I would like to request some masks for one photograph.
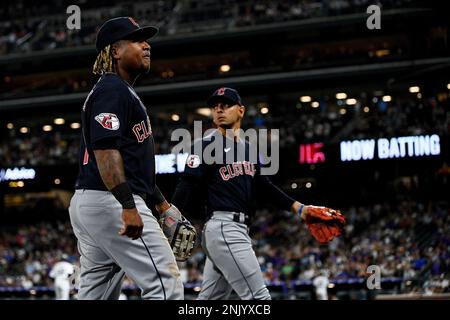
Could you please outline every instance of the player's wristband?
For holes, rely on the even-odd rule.
[[[121,204],[124,210],[125,209],[132,209],[136,207],[135,204],[133,196],[131,190],[129,186],[126,182],[123,182],[110,190],[113,195]]]
[[[299,208],[298,213],[299,217],[301,217],[303,208],[304,208],[304,204],[301,204]]]

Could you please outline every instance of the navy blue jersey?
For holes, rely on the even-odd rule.
[[[100,149],[116,149],[120,151],[123,160],[126,179],[133,193],[147,196],[152,195],[155,189],[155,168],[154,145],[150,121],[145,107],[131,86],[114,73],[107,73],[101,77],[89,94],[83,106],[81,116],[82,120],[83,136],[81,142],[79,162],[80,170],[75,189],[108,190],[100,176],[93,150]]]
[[[205,194],[207,214],[211,215],[213,211],[223,211],[242,212],[251,216],[254,211],[254,201],[256,196],[270,196],[284,209],[289,210],[295,200],[291,198],[271,183],[267,177],[260,174],[260,165],[258,159],[251,159],[251,145],[247,142],[228,141],[228,147],[226,142],[228,139],[217,130],[212,136],[197,142],[202,147],[193,148],[187,159],[183,176],[171,201],[179,208],[184,210],[194,187],[198,193]],[[202,156],[204,150],[216,139],[223,139],[223,147],[219,156],[222,160],[221,163],[206,164]],[[233,145],[235,151],[232,159],[227,158],[227,154]]]

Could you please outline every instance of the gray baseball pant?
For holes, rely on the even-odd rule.
[[[205,225],[203,231],[202,244],[207,256],[203,274],[203,279],[202,288],[197,299],[202,300],[211,300],[228,299],[233,289],[242,300],[270,300],[271,296],[264,282],[259,263],[253,250],[247,227],[244,223],[236,222],[233,219],[233,212],[220,211],[216,211],[211,218]]]
[[[144,224],[142,237],[136,240],[117,234],[122,225],[122,207],[110,192],[91,190],[76,190],[71,200],[69,210],[71,223],[75,234],[78,240],[78,248],[80,255],[81,272],[78,299],[88,300],[107,299],[118,299],[125,274],[139,286],[142,298],[160,300],[184,298],[184,290],[177,264],[171,248],[156,219],[141,197],[134,195],[135,202]]]

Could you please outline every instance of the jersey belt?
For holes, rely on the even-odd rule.
[[[232,214],[234,222],[243,223],[247,225],[248,225],[250,221],[250,217],[244,213],[240,212],[222,211],[215,211],[214,210],[213,215],[219,216],[227,213]]]

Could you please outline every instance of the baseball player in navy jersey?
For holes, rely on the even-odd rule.
[[[82,108],[82,136],[80,158],[80,170],[69,209],[71,222],[77,239],[81,266],[78,299],[118,299],[125,274],[140,287],[142,299],[184,299],[183,286],[172,249],[159,224],[149,208],[152,203],[161,214],[172,209],[155,184],[154,142],[149,118],[145,107],[133,88],[136,78],[150,70],[150,44],[146,41],[157,33],[158,28],[150,26],[141,28],[132,18],[120,17],[106,21],[99,30],[96,41],[97,58],[92,72],[101,76],[89,94]]]
[[[273,200],[282,209],[289,210],[305,219],[312,212],[325,212],[326,217],[331,209],[322,207],[306,206],[288,196],[271,182],[267,176],[261,175],[261,167],[259,161],[250,158],[252,145],[239,139],[239,135],[230,137],[225,133],[229,129],[236,133],[240,128],[245,109],[237,90],[225,87],[217,89],[207,102],[212,109],[213,121],[217,128],[211,135],[194,143],[193,150],[204,150],[211,143],[222,140],[222,145],[232,145],[236,151],[231,163],[227,160],[226,153],[230,152],[230,148],[223,148],[221,163],[206,164],[195,151],[188,156],[184,173],[171,200],[183,213],[195,193],[206,194],[206,206],[208,218],[203,230],[202,245],[207,257],[204,269],[202,288],[198,300],[227,299],[233,290],[243,299],[272,299],[265,285],[259,264],[252,247],[248,231],[249,220],[254,211],[252,207],[253,199],[257,193]],[[195,147],[195,143],[201,143],[200,149]],[[226,139],[233,139],[233,141],[227,143]]]

